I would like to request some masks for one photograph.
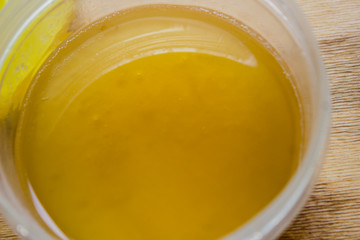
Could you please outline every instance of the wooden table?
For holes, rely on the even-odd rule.
[[[332,125],[329,149],[325,163],[323,167],[321,176],[307,204],[288,230],[284,233],[281,239],[360,239],[360,0],[298,0],[305,12],[312,26],[318,41],[329,77],[332,97]]]
[[[331,136],[329,149],[321,176],[307,204],[289,228],[280,239],[311,239],[315,240],[328,239],[360,240],[360,0],[297,0],[305,12],[312,26],[319,43],[329,77],[331,89],[333,107]],[[8,227],[0,217],[0,240],[18,239]]]

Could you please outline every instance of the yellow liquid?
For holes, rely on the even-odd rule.
[[[176,240],[203,240],[218,239],[234,231],[265,207],[283,189],[298,165],[301,136],[300,108],[292,85],[276,59],[259,43],[232,21],[197,9],[181,7],[156,6],[139,8],[110,16],[86,28],[63,44],[41,68],[28,92],[22,111],[16,137],[15,153],[19,174],[25,190],[42,218],[60,237],[73,239]]]

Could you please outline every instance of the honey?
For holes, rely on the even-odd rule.
[[[234,21],[219,14],[195,8],[156,5],[142,7],[115,13],[92,24],[75,34],[60,46],[41,67],[27,93],[16,134],[15,154],[18,171],[24,187],[39,214],[60,238],[85,240],[98,239],[155,240],[206,240],[224,237],[248,221],[268,205],[282,190],[298,166],[301,141],[301,114],[299,101],[289,76],[270,50]]]

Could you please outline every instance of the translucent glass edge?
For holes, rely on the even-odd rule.
[[[294,0],[287,0],[285,4],[283,0],[259,0],[266,6],[279,18],[292,33],[303,49],[307,49],[308,59],[315,64],[312,68],[313,74],[320,82],[320,92],[318,95],[320,108],[319,118],[315,125],[314,138],[310,140],[309,148],[303,160],[303,164],[290,181],[285,188],[273,202],[246,224],[224,238],[222,240],[236,240],[243,239],[247,240],[276,239],[286,228],[303,207],[311,192],[320,173],[321,168],[326,152],[330,135],[331,119],[331,101],[329,84],[328,79],[318,46],[317,42],[313,34],[305,16]],[[287,16],[290,12],[284,12],[283,6],[290,7],[291,17],[295,18],[296,22],[290,22]],[[261,230],[258,226],[264,226]],[[301,38],[306,35],[306,39]]]
[[[3,50],[0,55],[0,68],[2,73],[10,52],[12,51],[17,42],[20,37],[40,14],[42,12],[51,7],[53,3],[59,2],[59,0],[35,0],[30,2],[22,0],[14,0],[8,2],[0,12],[0,29],[6,29],[7,26],[12,26],[12,29],[8,33],[9,37],[1,39],[0,46]],[[37,223],[34,224],[34,221],[28,211],[22,212],[20,213],[17,209],[12,207],[13,203],[9,198],[13,198],[13,193],[10,188],[6,178],[1,178],[0,186],[2,193],[8,193],[9,199],[0,196],[0,210],[2,214],[6,219],[11,228],[18,233],[21,238],[28,239],[35,239],[40,240],[55,239]],[[12,14],[20,14],[22,18],[13,18]],[[1,74],[0,79],[0,89],[2,85],[3,77]],[[3,169],[0,169],[0,173],[3,175]],[[15,25],[11,25],[11,20],[12,22]]]

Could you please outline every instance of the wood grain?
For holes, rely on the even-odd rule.
[[[328,239],[360,239],[360,0],[298,0],[309,20],[317,37],[329,77],[331,88],[333,113],[332,114],[332,125],[329,150],[320,178],[310,198],[305,207],[285,233],[279,238],[284,240],[297,239],[311,239],[315,240]],[[16,236],[0,217],[0,240],[16,240]]]
[[[287,231],[283,234],[282,239],[360,239],[360,0],[298,0],[312,26],[318,40],[330,81],[332,100],[332,127],[328,154],[319,180],[307,204]]]
[[[16,234],[11,230],[5,222],[3,218],[0,217],[0,240],[16,240],[18,239]]]

